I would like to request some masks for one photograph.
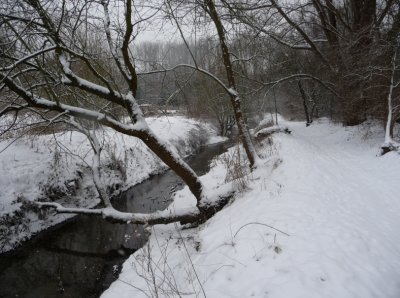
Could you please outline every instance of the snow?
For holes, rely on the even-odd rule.
[[[256,138],[264,136],[268,136],[274,133],[280,132],[289,133],[290,133],[290,131],[287,127],[283,127],[275,125],[274,126],[263,128],[257,131],[254,135],[255,139]]]
[[[43,183],[48,169],[45,165],[50,164],[52,160],[52,155],[44,152],[36,150],[27,142],[17,142],[17,143],[0,154],[0,189],[2,189],[0,196],[0,212],[9,212],[19,208],[20,204],[16,203],[17,197],[21,196],[30,197],[38,197],[40,194],[39,184]],[[2,149],[4,146],[2,141],[2,143]]]
[[[62,79],[62,82],[67,84],[71,82],[72,80],[76,81],[79,86],[83,86],[88,89],[100,93],[107,95],[110,94],[111,90],[107,88],[82,78],[78,76],[72,71],[70,67],[70,63],[67,58],[65,53],[63,53],[59,55],[59,60],[64,72],[67,77]],[[120,99],[124,96],[118,93],[114,93],[114,95],[117,95]]]
[[[196,228],[181,230],[178,224],[153,226],[149,243],[130,257],[125,263],[119,278],[101,297],[105,298],[144,297],[148,296],[173,297],[180,295],[187,297],[304,297],[361,298],[378,297],[395,298],[400,297],[400,208],[399,192],[400,156],[392,151],[379,157],[379,148],[385,133],[374,124],[348,128],[321,120],[306,128],[304,123],[283,121],[279,122],[293,131],[291,135],[275,134],[272,148],[264,144],[260,151],[265,163],[248,176],[249,189],[237,194],[234,202],[218,213],[204,224]],[[201,178],[209,188],[208,194],[225,187],[234,188],[232,181],[225,185],[226,171],[223,162],[217,161],[211,171]],[[175,202],[170,208],[194,206],[195,200],[185,188],[176,194]]]
[[[208,141],[207,144],[213,144],[227,141],[228,139],[228,137],[220,136],[214,135],[216,136],[211,136]]]
[[[0,154],[0,215],[0,221],[7,216],[12,216],[22,208],[22,201],[34,201],[45,196],[44,191],[50,189],[61,190],[69,194],[64,198],[56,198],[58,202],[67,207],[92,207],[98,204],[93,186],[93,179],[86,166],[92,164],[93,154],[91,147],[87,139],[83,134],[76,132],[61,133],[35,136],[35,138],[22,138],[12,143],[12,139],[6,139],[0,140],[0,153],[6,146],[10,146]],[[139,139],[117,133],[109,129],[96,132],[98,139],[104,146],[101,162],[103,167],[101,181],[107,186],[112,189],[118,185],[119,190],[132,186],[166,169],[164,163],[155,156]],[[206,142],[208,137],[215,137],[216,132],[212,126],[181,116],[171,116],[169,117],[150,117],[146,119],[151,129],[165,142],[173,146],[172,150],[176,150],[183,156],[191,154],[201,144],[197,139],[201,136]],[[38,219],[37,214],[23,213],[24,222],[29,221],[29,229],[15,236],[10,228],[5,226],[0,229],[0,235],[4,236],[4,229],[6,234],[16,238],[10,239],[1,239],[0,243],[1,251],[11,249],[14,243],[58,222],[65,220],[69,215],[58,215],[44,221]],[[124,174],[115,168],[106,167],[112,163],[114,158],[126,166]],[[74,188],[75,184],[79,185],[76,193]],[[2,247],[3,241],[8,243]]]
[[[234,97],[238,97],[239,93],[233,88],[229,88],[228,90],[229,94],[233,96]]]

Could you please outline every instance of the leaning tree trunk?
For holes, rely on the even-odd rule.
[[[190,190],[196,198],[198,207],[202,198],[202,193],[203,189],[201,181],[197,175],[190,167],[187,163],[183,161],[181,157],[171,150],[164,144],[160,142],[158,138],[150,131],[144,133],[139,137],[150,149],[184,181],[188,186]]]
[[[238,127],[239,133],[243,143],[244,148],[250,164],[250,167],[254,167],[257,162],[259,158],[257,154],[248,129],[247,124],[244,119],[242,110],[241,109],[241,101],[237,90],[231,61],[228,47],[226,43],[225,29],[216,10],[215,5],[213,0],[205,0],[205,9],[211,18],[217,30],[218,35],[223,58],[223,62],[226,72],[229,90],[229,95],[232,107],[233,107],[235,119]]]

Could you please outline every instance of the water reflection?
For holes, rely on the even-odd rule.
[[[142,226],[136,225],[111,224],[99,218],[79,216],[72,221],[54,230],[45,233],[25,245],[16,252],[0,255],[0,297],[30,297],[34,298],[61,297],[98,297],[101,292],[105,290],[116,277],[121,265],[128,255],[144,245],[147,236]],[[148,212],[163,209],[169,204],[173,191],[184,187],[182,182],[173,172],[169,171],[132,188],[114,202],[115,207],[121,211]],[[193,158],[189,162],[196,172],[201,175],[208,171],[210,159],[226,150],[229,144],[220,144],[206,147]]]
[[[126,256],[142,246],[146,242],[143,226],[111,224],[99,218],[81,217],[74,222],[70,223],[33,244],[29,244],[17,253],[13,255],[5,255],[0,258],[0,297],[95,297],[115,279],[113,275],[115,265],[117,270]]]

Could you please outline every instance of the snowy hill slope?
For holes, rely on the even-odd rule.
[[[238,194],[236,200],[199,228],[180,231],[175,225],[155,226],[148,245],[131,256],[125,263],[119,278],[101,297],[175,297],[179,295],[189,297],[273,297],[281,298],[296,297],[366,298],[371,297],[400,298],[400,156],[394,152],[381,157],[376,157],[383,134],[372,128],[346,128],[321,121],[307,128],[302,123],[286,122],[293,135],[274,135],[274,143],[278,150],[266,160],[265,167],[257,169],[250,179],[250,189],[242,194]],[[202,178],[209,184],[223,183],[225,173],[223,166],[219,165]],[[189,192],[185,189],[177,194],[178,202],[184,198],[189,201]],[[360,136],[369,131],[369,139],[365,140]]]

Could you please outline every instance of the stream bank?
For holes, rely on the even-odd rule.
[[[77,216],[72,221],[53,229],[44,232],[15,251],[0,255],[0,297],[40,297],[44,298],[57,297],[98,297],[117,277],[121,265],[129,255],[146,243],[148,235],[141,225],[130,225],[112,224],[96,217]],[[168,171],[163,174],[155,176],[131,188],[113,202],[115,208],[121,211],[136,212],[151,212],[164,209],[170,204],[172,194],[184,186],[183,182],[172,171]],[[209,169],[210,161],[216,156],[224,152],[230,146],[229,142],[204,146],[195,156],[189,159],[189,164],[198,175],[205,174]]]

